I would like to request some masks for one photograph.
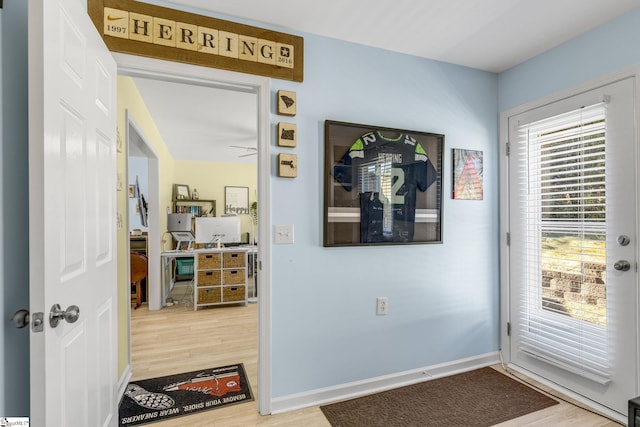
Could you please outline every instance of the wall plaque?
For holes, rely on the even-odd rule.
[[[298,159],[296,154],[287,154],[281,153],[277,155],[278,169],[278,176],[281,177],[296,178],[297,176]]]
[[[288,123],[280,122],[277,127],[278,136],[277,137],[277,145],[283,147],[296,147],[296,134],[297,128],[296,124],[292,123]]]
[[[246,73],[299,82],[303,82],[303,41],[302,37],[153,5],[130,0],[88,0],[88,12],[94,24],[102,36],[108,48],[112,51]]]

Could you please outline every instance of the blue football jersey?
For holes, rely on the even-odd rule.
[[[401,134],[394,138],[385,137],[378,130],[366,134],[357,139],[338,163],[333,167],[332,176],[349,192],[355,188],[360,194],[360,243],[391,242],[408,242],[413,240],[417,190],[424,192],[437,178],[437,174],[424,149],[414,138],[407,134]]]

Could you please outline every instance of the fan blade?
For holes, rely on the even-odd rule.
[[[233,145],[230,145],[229,147],[242,149],[247,150],[251,150],[255,151],[258,149],[254,147],[245,147]]]

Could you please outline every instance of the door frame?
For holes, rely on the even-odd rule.
[[[271,259],[270,236],[271,223],[270,210],[270,138],[271,118],[270,111],[271,99],[270,78],[263,77],[144,57],[112,52],[118,67],[118,74],[136,77],[210,86],[230,90],[249,92],[257,94],[258,128],[258,186],[259,213],[258,218],[258,267],[257,271],[260,290],[258,301],[258,412],[263,415],[270,414],[272,406],[271,385]]]
[[[160,195],[159,182],[160,172],[158,156],[144,133],[136,123],[134,118],[128,110],[125,110],[125,140],[127,144],[126,168],[127,178],[125,182],[132,182],[131,177],[128,176],[129,170],[129,159],[131,155],[131,143],[133,139],[130,131],[133,131],[139,136],[139,142],[136,146],[148,160],[148,202],[150,206],[160,206],[159,193]],[[148,218],[147,252],[148,258],[148,274],[147,283],[154,282],[160,282],[161,278],[160,257],[160,251],[161,237],[159,217],[153,215]],[[150,287],[147,296],[150,310],[157,310],[162,308],[161,293],[159,287]],[[127,205],[127,224],[130,224],[130,209]],[[130,246],[127,242],[127,253],[130,253]],[[128,270],[127,275],[128,278],[130,274]]]
[[[509,263],[510,257],[508,240],[509,224],[509,159],[508,155],[509,133],[509,117],[537,108],[628,78],[634,79],[636,90],[634,95],[635,121],[634,125],[636,130],[640,129],[640,98],[637,90],[640,78],[640,66],[634,65],[578,85],[500,112],[499,131],[499,147],[500,223],[500,333],[500,353],[504,362],[510,368],[523,373],[539,382],[607,415],[612,418],[623,422],[627,421],[626,414],[621,414],[543,378],[529,371],[511,364],[510,338],[508,334],[510,320]],[[635,152],[637,168],[640,167],[638,156],[640,148],[638,132],[635,136]],[[637,318],[640,311],[640,292],[637,292],[637,297],[635,310]],[[636,367],[640,368],[640,350],[636,348]],[[635,238],[636,253],[640,253],[640,243],[638,238]],[[640,174],[636,173],[636,186],[640,188]],[[640,219],[636,214],[636,230],[640,230]],[[636,212],[640,212],[640,197],[636,203]],[[636,326],[636,340],[640,335],[639,327]]]
[[[129,165],[132,143],[144,155],[148,163],[147,173],[148,191],[147,197],[150,206],[160,206],[159,176],[160,176],[158,155],[128,109],[125,109],[125,122],[124,139],[126,143],[126,183],[132,182],[129,172]],[[152,215],[148,217],[147,251],[148,264],[147,283],[161,281],[160,245],[161,237],[159,216]],[[128,317],[127,322],[128,340],[128,357],[125,371],[119,380],[118,387],[119,396],[122,396],[131,377],[132,355],[131,324],[131,302],[128,300]],[[148,287],[147,297],[150,309],[161,309],[161,292],[158,287]],[[127,198],[127,226],[131,225],[131,210],[129,205],[132,199]],[[126,277],[130,277],[131,266],[129,257],[127,257],[127,272]],[[131,252],[130,239],[126,239],[127,253]],[[132,133],[137,134],[136,138],[132,137]]]

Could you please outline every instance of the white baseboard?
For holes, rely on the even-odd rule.
[[[498,351],[468,358],[431,366],[368,379],[281,397],[272,399],[271,409],[273,414],[287,412],[311,406],[317,406],[341,400],[349,399],[438,378],[492,365],[500,362]]]
[[[132,375],[131,369],[131,365],[127,365],[123,373],[118,382],[118,402],[120,401],[126,390],[126,388]]]

